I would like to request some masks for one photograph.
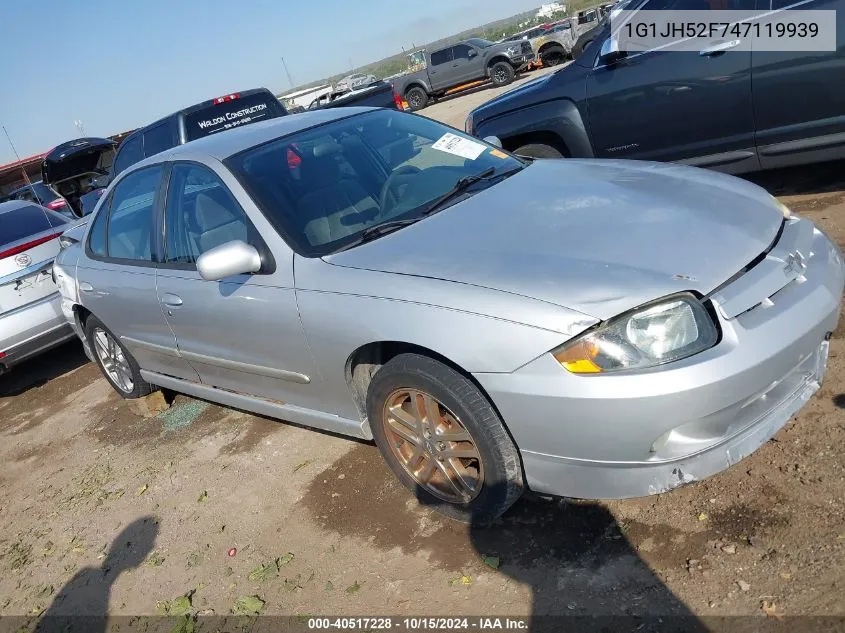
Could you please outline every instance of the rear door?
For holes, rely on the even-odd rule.
[[[81,302],[128,348],[142,369],[195,381],[199,378],[189,364],[178,355],[175,338],[167,324],[158,302],[154,261],[157,255],[158,245],[153,232],[154,219],[160,198],[165,166],[157,165],[143,168],[128,174],[117,183],[97,212],[88,235],[84,254],[77,263],[77,276]]]
[[[428,67],[428,73],[433,91],[444,90],[454,85],[452,62],[452,48],[450,47],[441,50],[432,52],[430,56],[430,63]]]
[[[841,45],[845,24],[845,0],[813,0],[796,4],[796,0],[765,0],[765,6],[778,12],[768,18],[760,20],[762,24],[776,20],[781,12],[791,8],[803,10],[836,10],[836,31],[840,44],[837,50],[824,52],[766,51],[752,50],[752,88],[756,128],[756,143],[762,167],[767,169],[802,162],[815,162],[842,157],[845,152],[845,46]]]
[[[12,327],[3,322],[30,305],[51,300],[58,291],[51,275],[53,261],[59,250],[58,237],[67,226],[67,219],[34,203],[22,201],[16,201],[2,204],[0,215],[0,352],[44,331],[32,332],[23,323]],[[62,316],[57,306],[57,318]],[[63,322],[63,318],[57,321],[60,326]],[[44,324],[36,324],[42,329]]]

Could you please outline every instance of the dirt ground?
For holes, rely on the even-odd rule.
[[[641,614],[752,615],[845,614],[845,339],[843,322],[833,336],[826,384],[798,416],[757,452],[721,475],[663,495],[606,504],[526,497],[488,530],[454,523],[423,507],[389,474],[374,446],[234,411],[178,395],[171,408],[146,420],[116,395],[75,343],[31,361],[0,380],[0,615],[79,614],[227,613],[259,609],[266,614],[510,614]],[[842,163],[761,174],[752,177],[845,246],[845,170]],[[424,113],[460,125],[467,110],[494,93],[488,90],[436,105]]]

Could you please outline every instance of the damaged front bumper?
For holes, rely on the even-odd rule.
[[[723,336],[716,346],[694,356],[650,370],[578,377],[565,371],[549,353],[510,374],[475,374],[502,416],[520,450],[528,487],[537,492],[570,497],[605,499],[634,497],[665,492],[718,473],[748,456],[773,436],[819,389],[826,370],[830,334],[838,323],[845,273],[841,253],[827,237],[808,222],[797,219],[788,223],[778,244],[757,267],[710,297]],[[783,285],[784,269],[788,254],[801,253],[803,273]]]

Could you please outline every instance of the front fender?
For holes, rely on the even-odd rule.
[[[593,158],[594,154],[589,138],[586,125],[576,104],[570,99],[558,99],[534,105],[518,108],[475,123],[473,134],[479,138],[495,136],[501,139],[506,149],[516,149],[508,140],[527,135],[539,133],[546,134],[550,133],[559,137],[569,150],[570,157],[585,158]]]

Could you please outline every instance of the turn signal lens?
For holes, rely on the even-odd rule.
[[[580,341],[575,344],[559,351],[554,354],[555,358],[564,368],[573,373],[599,373],[603,371],[593,360],[599,355],[599,347],[588,341]]]

